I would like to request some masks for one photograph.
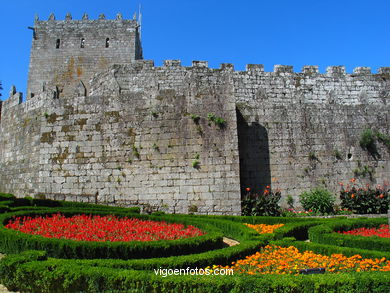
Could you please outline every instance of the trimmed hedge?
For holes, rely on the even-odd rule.
[[[11,209],[6,205],[4,205],[0,204],[0,213],[4,213],[9,211]]]
[[[46,207],[52,207],[75,208],[82,208],[98,210],[110,210],[127,212],[140,213],[140,207],[131,207],[127,208],[88,203],[80,202],[60,201],[48,199],[42,199],[34,198],[30,197],[18,198],[11,194],[0,193],[0,205],[4,205],[8,206],[12,208],[18,208],[26,210],[35,207],[45,208]]]
[[[241,275],[227,276],[169,276],[164,278],[152,271],[139,271],[87,266],[69,263],[69,264],[58,263],[54,260],[45,260],[41,252],[27,252],[22,255],[8,257],[0,263],[0,280],[11,290],[18,290],[32,292],[143,292],[327,292],[390,292],[390,274],[383,272],[371,272],[342,274],[306,275],[293,276],[285,275],[264,275],[260,278],[256,276]]]
[[[387,224],[387,218],[377,218],[375,219],[362,219],[346,220],[314,226],[308,230],[310,240],[317,243],[326,244],[356,248],[389,252],[390,250],[390,239],[374,236],[370,237],[351,235],[347,235],[334,232],[337,231],[346,231],[363,227],[378,227],[382,224]]]
[[[49,209],[50,209],[54,212],[61,211],[66,211],[70,212],[74,210],[77,210],[87,212],[92,211],[98,212],[102,212],[114,214],[118,213],[127,214],[132,217],[132,214],[139,214],[139,208],[135,207],[125,208],[117,208],[108,206],[94,207],[90,208],[76,207],[77,208],[71,207],[56,207],[58,208],[52,207],[30,206],[19,206],[17,207],[10,207],[10,211],[13,212],[24,211],[28,212],[31,211],[45,211]]]
[[[313,221],[311,222],[291,223],[281,227],[275,230],[274,233],[276,239],[280,239],[284,237],[293,237],[299,240],[304,240],[308,239],[308,230],[309,228],[317,225],[322,222],[317,221]]]
[[[197,253],[213,249],[217,249],[223,247],[222,238],[223,234],[221,230],[209,224],[199,221],[182,218],[177,221],[171,217],[153,217],[134,214],[130,214],[130,217],[137,217],[137,218],[171,222],[179,222],[186,225],[193,224],[206,231],[207,234],[197,237],[174,240],[166,240],[143,242],[139,241],[123,242],[100,242],[78,241],[63,239],[48,238],[36,235],[32,235],[8,229],[3,226],[10,218],[20,216],[43,216],[47,214],[52,214],[56,212],[60,212],[66,216],[71,216],[77,214],[82,214],[105,215],[112,214],[105,211],[92,211],[59,209],[53,210],[49,209],[45,211],[32,211],[28,212],[24,211],[4,214],[0,216],[0,222],[3,224],[0,228],[0,248],[2,252],[9,253],[18,253],[25,250],[34,249],[47,251],[49,256],[61,258],[85,258],[89,259],[100,258],[117,258],[121,259],[146,258],[180,255],[192,253]],[[129,213],[114,213],[118,216],[129,216]]]
[[[270,242],[272,244],[284,247],[295,246],[298,250],[303,251],[307,250],[312,251],[316,253],[330,256],[333,254],[342,254],[349,257],[356,255],[360,255],[364,258],[376,258],[380,259],[384,257],[390,261],[390,252],[385,252],[372,250],[368,250],[348,247],[343,247],[332,245],[322,244],[310,242],[296,241],[295,238],[286,238]]]
[[[17,198],[13,195],[8,193],[0,193],[0,201],[14,200],[12,199]]]
[[[241,259],[258,251],[261,246],[265,246],[268,242],[269,239],[264,238],[261,240],[253,241],[246,241],[239,245],[205,252],[196,254],[158,258],[142,259],[131,259],[127,260],[115,259],[59,259],[49,258],[49,260],[59,264],[69,265],[73,264],[97,267],[101,267],[140,270],[149,270],[149,271],[160,268],[168,268],[177,269],[190,267],[191,268],[198,268],[216,265],[229,265],[234,261]]]

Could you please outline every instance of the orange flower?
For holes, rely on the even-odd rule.
[[[266,189],[270,189],[270,186],[268,185],[267,184]]]
[[[297,248],[292,246],[288,247],[272,246],[268,245],[258,252],[245,258],[232,263],[232,265],[224,267],[218,266],[220,268],[229,268],[234,270],[235,272],[254,275],[265,274],[298,274],[301,269],[310,268],[316,268],[320,267],[325,268],[327,272],[334,273],[343,272],[366,271],[390,271],[390,262],[384,258],[380,259],[364,259],[359,255],[355,255],[351,257],[347,257],[341,254],[334,254],[329,257],[309,251],[299,252]]]
[[[354,183],[356,180],[357,179],[353,178],[349,181],[352,183]]]
[[[244,190],[246,190],[248,192],[252,189],[248,187]]]
[[[380,196],[380,198],[384,198],[384,194],[380,194],[379,198]]]
[[[355,198],[355,194],[353,194],[352,193],[351,198]]]
[[[269,233],[273,233],[273,231],[280,227],[284,226],[284,224],[266,225],[268,224],[255,224],[257,225],[247,224],[243,224],[251,228],[256,230],[258,233],[263,234]]]

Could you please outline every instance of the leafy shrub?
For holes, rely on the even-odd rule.
[[[9,211],[9,207],[5,205],[0,205],[0,213],[4,213]]]
[[[309,156],[308,154],[309,160],[313,161],[318,160],[317,156],[314,151],[309,152]]]
[[[294,197],[293,199],[292,195],[287,195],[286,202],[289,208],[292,209],[294,208]]]
[[[213,123],[221,129],[225,127],[226,125],[226,120],[221,117],[217,117],[214,113],[208,113],[208,117],[207,117],[210,123],[211,122],[215,122]]]
[[[351,179],[352,186],[348,185],[345,188],[342,184],[340,194],[341,204],[342,208],[348,209],[358,214],[382,214],[387,213],[390,203],[390,188],[385,184],[382,186],[378,185],[374,188],[368,185],[364,188],[357,186],[354,179]]]
[[[305,192],[300,195],[300,202],[305,211],[312,211],[315,213],[326,214],[333,213],[334,209],[335,197],[327,190],[319,187],[307,192]]]
[[[341,160],[342,159],[342,155],[341,155],[340,151],[336,150],[334,150],[334,155],[337,160]]]
[[[389,149],[390,149],[390,136],[384,134],[379,132],[376,132],[377,139],[381,142]]]
[[[371,167],[366,165],[362,166],[361,163],[358,162],[358,167],[353,170],[354,176],[359,177],[363,177],[363,178],[367,176],[368,174],[368,176],[371,181],[374,179],[374,175],[375,171],[374,168]]]
[[[375,136],[374,132],[370,129],[366,129],[362,132],[359,143],[362,148],[368,149],[373,147],[375,143]]]
[[[115,211],[127,212],[140,214],[140,207],[130,207],[126,208],[122,207],[115,207],[97,204],[94,204],[82,202],[60,201],[48,199],[44,199],[44,195],[39,195],[40,198],[34,198],[30,197],[18,198],[10,194],[0,193],[0,205],[6,206],[13,210],[17,210],[36,209],[34,208],[40,209],[46,207],[52,207],[75,208],[87,208],[90,210],[112,210],[115,214]]]
[[[375,157],[379,155],[378,154],[376,142],[376,135],[374,131],[370,129],[365,129],[362,133],[359,142],[361,147],[366,150],[372,155]]]
[[[246,189],[247,193],[244,197],[242,203],[242,214],[245,216],[279,216],[281,212],[281,209],[279,205],[279,201],[281,197],[281,192],[278,190],[274,192],[270,189],[270,186],[267,186],[263,193],[252,193],[249,188]]]
[[[194,123],[198,125],[201,117],[197,114],[190,114],[190,118],[192,119]]]

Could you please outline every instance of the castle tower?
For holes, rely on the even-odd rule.
[[[36,17],[33,29],[33,38],[30,59],[28,79],[27,98],[33,97],[35,93],[40,92],[44,86],[57,87],[59,93],[63,92],[77,84],[82,83],[88,91],[89,81],[94,74],[103,71],[108,67],[114,64],[127,64],[137,59],[142,59],[142,50],[139,31],[139,23],[135,20],[124,20],[119,13],[115,20],[107,20],[103,14],[97,20],[90,20],[86,13],[81,20],[73,20],[69,13],[64,20],[56,20],[52,13],[47,21],[41,21]]]

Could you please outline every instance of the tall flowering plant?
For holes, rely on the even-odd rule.
[[[355,179],[351,179],[349,184],[345,185],[345,187],[343,183],[340,183],[341,188],[340,195],[341,204],[342,208],[345,208],[351,210],[355,213],[360,214],[382,214],[386,213],[389,208],[390,202],[390,187],[386,182],[382,185],[371,186],[368,184],[364,187],[359,187],[357,184]]]
[[[265,190],[261,193],[252,192],[249,187],[245,189],[245,193],[242,202],[242,214],[245,216],[279,216],[281,212],[281,209],[279,205],[279,201],[281,198],[281,193],[279,190],[273,191],[271,190],[270,186],[266,186]]]

